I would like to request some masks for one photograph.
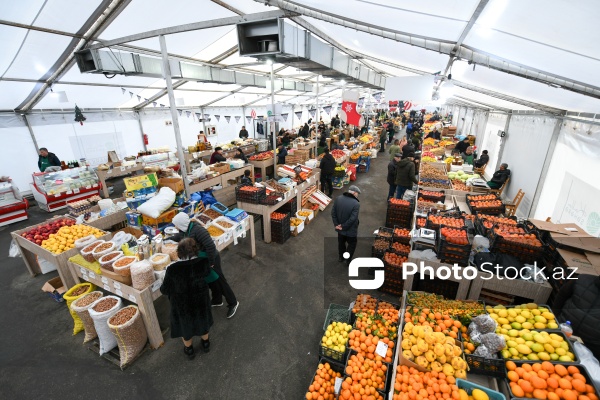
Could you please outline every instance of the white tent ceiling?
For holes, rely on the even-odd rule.
[[[338,16],[332,24],[318,15],[293,17],[290,22],[315,28],[314,35],[334,38],[331,44],[355,56],[362,53],[361,62],[389,76],[409,76],[417,74],[450,73],[457,84],[454,100],[487,108],[523,110],[542,109],[546,106],[561,110],[595,113],[600,110],[600,99],[477,65],[474,69],[464,61],[456,60],[450,67],[448,54],[381,37],[381,32],[374,28],[371,34],[337,25],[342,19],[445,43],[456,44],[524,66],[592,86],[600,85],[600,76],[594,76],[600,65],[600,30],[596,23],[600,17],[600,8],[595,0],[581,0],[575,3],[563,0],[423,0],[418,2],[406,0],[273,0],[267,2],[285,9],[290,3]],[[277,9],[263,4],[265,0],[172,0],[167,3],[157,0],[91,0],[80,2],[69,0],[25,0],[17,2],[3,2],[0,19],[0,111],[17,110],[36,94],[45,93],[32,109],[69,109],[76,104],[85,108],[135,108],[147,98],[168,106],[164,79],[117,75],[111,80],[102,75],[84,74],[73,64],[57,76],[52,76],[80,42],[81,37],[98,28],[93,24],[98,18],[109,17],[100,30],[98,37],[86,37],[91,44],[150,30]],[[266,75],[271,68],[249,57],[240,57],[236,51],[237,39],[234,25],[167,35],[167,46],[171,56]],[[188,82],[176,88],[175,95],[182,107],[259,105],[269,103],[268,89],[206,83]],[[113,47],[122,50],[158,55],[160,41],[155,37]],[[337,103],[341,94],[340,83],[321,77],[321,102]],[[313,104],[316,97],[286,90],[277,93],[275,101],[299,104]],[[279,64],[273,66],[277,76],[316,82],[315,75]],[[66,91],[69,103],[62,103],[48,90],[44,91],[44,83],[52,84],[53,92]]]

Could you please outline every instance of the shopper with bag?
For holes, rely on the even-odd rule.
[[[202,349],[206,353],[210,351],[209,330],[213,323],[208,286],[209,281],[218,279],[215,271],[211,267],[206,253],[200,252],[196,241],[191,238],[185,238],[178,244],[177,253],[180,261],[174,263],[167,268],[163,282],[160,289],[163,294],[169,297],[171,308],[170,316],[171,322],[171,338],[181,337],[184,344],[184,352],[190,359],[194,358],[193,337],[200,336]]]
[[[209,263],[212,268],[217,274],[219,278],[213,282],[208,283],[212,294],[211,306],[215,307],[223,306],[223,296],[226,300],[228,305],[227,319],[233,317],[237,310],[239,304],[234,293],[230,287],[221,269],[221,260],[220,255],[208,231],[198,223],[190,220],[189,216],[185,212],[181,212],[175,216],[172,222],[180,233],[170,238],[177,242],[188,237],[193,238],[196,242],[200,251],[206,253]]]
[[[406,157],[399,162],[396,171],[395,184],[397,185],[396,192],[396,199],[402,199],[404,194],[406,190],[411,190],[413,183],[418,185],[418,181],[415,174],[415,165],[414,160],[415,154],[412,152],[408,154],[407,153]]]
[[[357,196],[362,192],[357,186],[352,185],[347,192],[342,195],[337,197],[334,202],[331,213],[334,226],[338,234],[338,250],[339,256],[338,261],[342,263],[345,259],[347,266],[351,261],[357,245],[357,240],[358,232],[360,204]],[[344,254],[349,252],[349,257],[345,258]]]

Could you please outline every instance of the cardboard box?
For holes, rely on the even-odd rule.
[[[158,181],[156,173],[149,173],[151,174],[141,175],[133,177],[124,178],[123,180],[125,184],[127,191],[133,191],[150,187],[158,186]]]
[[[157,227],[150,226],[146,225],[145,224],[142,228],[143,233],[151,237],[153,237],[159,234],[161,234],[161,230]]]
[[[173,219],[177,214],[178,212],[176,208],[171,208],[163,213],[157,218],[153,218],[143,215],[142,216],[142,225],[146,226],[150,226],[157,227],[161,224],[171,223]]]
[[[59,302],[63,301],[62,295],[66,292],[66,288],[64,286],[60,277],[56,277],[49,280],[45,283],[41,289],[49,294],[55,301]]]
[[[159,187],[168,187],[172,189],[175,193],[179,193],[183,191],[184,189],[184,184],[182,178],[175,177],[177,178],[159,178],[158,183]]]
[[[230,165],[227,163],[216,163],[211,165],[210,164],[209,168],[214,171],[223,174],[229,172],[230,172]]]
[[[575,252],[567,249],[559,248],[558,252],[565,262],[569,269],[576,269],[576,274],[587,274],[596,276],[600,275],[600,255],[592,253]]]
[[[143,223],[142,224],[143,221],[142,214],[134,211],[130,211],[130,212],[125,213],[128,225],[135,227],[141,227]]]
[[[108,151],[107,156],[107,165],[114,167],[120,167],[122,164],[116,152],[117,151]]]
[[[137,239],[141,236],[142,236],[143,232],[140,229],[129,226],[126,227],[121,229],[116,232],[115,231],[115,235],[117,232],[123,232],[127,234],[131,234],[133,236]]]

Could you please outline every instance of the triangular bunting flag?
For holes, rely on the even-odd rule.
[[[210,120],[210,114],[204,114],[203,117],[203,119],[208,120]]]
[[[362,98],[359,98],[358,100],[358,104],[357,102],[358,107],[363,107],[364,103],[364,99],[365,100],[363,96]]]
[[[126,90],[125,88],[121,87],[122,93],[123,94],[125,94]]]
[[[284,121],[287,121],[288,113],[282,113],[281,115]]]
[[[316,109],[310,109],[309,112],[312,118],[314,118],[316,114]]]
[[[215,119],[216,117],[217,122],[220,122],[220,115],[214,115]]]
[[[240,123],[239,122],[241,118],[241,116],[235,116],[235,119],[236,123]]]
[[[379,103],[381,99],[382,93],[380,92],[373,94],[374,99]]]
[[[179,116],[181,116],[183,112],[184,111],[179,109],[177,110],[179,114]]]
[[[134,94],[134,93],[130,91],[129,90],[130,98],[132,98]]]
[[[231,116],[225,116],[226,122],[229,123],[231,118]]]
[[[191,112],[190,111],[186,111],[186,116],[189,118],[191,114]]]
[[[247,125],[248,123],[249,125],[252,121],[252,117],[250,116],[246,116]]]
[[[165,105],[164,104],[160,104],[160,107],[165,107]]]
[[[302,116],[303,112],[301,111],[297,111],[299,112],[295,112],[296,117],[300,120]]]
[[[139,95],[137,95],[138,102],[141,102],[141,96]]]
[[[199,122],[202,120],[202,115],[199,113],[194,113]]]
[[[158,103],[156,102],[152,102],[153,106],[156,107]]]
[[[323,108],[325,112],[329,115],[332,109],[332,106],[326,106]]]

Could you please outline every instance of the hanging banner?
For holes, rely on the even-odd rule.
[[[229,123],[231,118],[231,116],[225,116],[225,119],[227,123]]]
[[[203,117],[203,119],[208,120],[210,120],[210,114],[204,114]]]
[[[141,102],[141,96],[139,95],[137,95],[137,98],[138,102]]]
[[[297,118],[297,119],[301,120],[303,112],[301,111],[297,112],[295,112],[295,114]]]
[[[277,103],[273,105],[269,103],[266,107],[267,111],[267,120],[270,122],[283,122],[281,115],[282,108],[282,104],[278,103]]]
[[[125,94],[126,90],[125,88],[121,87],[122,93],[123,94]]]
[[[134,94],[134,93],[130,91],[129,90],[130,98],[132,98]]]
[[[186,111],[186,116],[189,118],[191,114],[191,112],[190,111]]]
[[[217,122],[220,122],[220,115],[214,115],[215,119],[216,117]]]
[[[177,112],[178,110],[179,116],[182,116],[183,110],[178,109]]]
[[[357,113],[357,105],[359,98],[359,93],[356,91],[344,91],[342,94],[343,105],[340,111],[340,116],[342,121],[348,124],[353,125],[358,127],[362,127],[365,123],[364,117],[361,114]]]
[[[332,109],[332,106],[327,106],[323,107],[323,109],[329,116]]]
[[[246,116],[247,125],[248,124],[250,124],[252,120],[252,117],[250,116]]]
[[[241,118],[241,116],[236,116],[234,117],[237,124],[238,122],[239,124],[239,122]]]
[[[202,121],[202,115],[199,113],[194,113],[199,122]]]
[[[280,115],[282,116],[280,117],[282,117],[284,122],[287,121],[288,113],[284,113]]]
[[[373,96],[376,102],[379,103],[381,101],[382,93],[380,92],[376,93],[374,93]]]
[[[257,119],[261,121],[264,119],[264,116],[262,115],[258,116],[257,115]]]

